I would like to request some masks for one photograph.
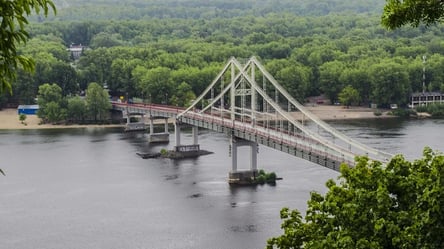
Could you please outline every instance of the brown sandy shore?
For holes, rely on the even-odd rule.
[[[321,119],[326,121],[331,120],[338,120],[361,119],[375,119],[392,118],[396,116],[389,115],[389,111],[385,110],[378,109],[374,109],[362,107],[350,107],[348,108],[344,106],[317,105],[316,105],[306,106],[306,108]],[[375,111],[378,111],[382,114],[378,116],[374,115]]]
[[[21,123],[19,116],[16,109],[4,109],[0,111],[0,129],[49,129],[72,128],[79,128],[108,127],[123,127],[123,125],[61,125],[43,124],[39,124],[41,119],[36,116],[38,115],[28,115],[25,121],[26,125]]]
[[[316,105],[307,107],[310,111],[316,115],[321,119],[326,120],[337,120],[360,119],[388,118],[394,116],[387,115],[387,112],[382,112],[382,115],[378,116],[374,116],[374,109],[358,107],[347,108],[340,106]],[[28,115],[25,121],[26,125],[21,123],[16,109],[4,109],[0,111],[0,129],[45,129],[68,128],[102,127],[123,127],[123,125],[62,125],[40,124],[40,119],[35,115]]]

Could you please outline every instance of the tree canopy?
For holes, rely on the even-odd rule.
[[[46,122],[55,123],[62,121],[66,118],[66,110],[64,107],[64,101],[62,95],[62,88],[56,84],[49,84],[47,83],[39,86],[38,97],[38,106],[39,104],[38,116]]]
[[[186,98],[199,95],[214,78],[229,57],[248,58],[253,55],[257,56],[276,79],[294,97],[304,103],[308,97],[324,94],[334,103],[338,102],[340,93],[348,84],[358,91],[361,105],[377,104],[380,108],[396,104],[402,107],[406,105],[412,92],[422,91],[422,56],[427,55],[425,82],[429,91],[438,91],[444,88],[444,75],[441,69],[444,64],[444,43],[441,38],[444,34],[443,25],[415,28],[407,27],[389,33],[381,25],[381,11],[386,0],[334,0],[322,1],[300,0],[248,0],[240,2],[233,0],[204,1],[144,0],[107,1],[95,0],[72,0],[67,4],[63,1],[55,1],[60,7],[56,17],[50,16],[44,19],[37,15],[29,17],[33,22],[29,27],[30,40],[23,46],[19,46],[19,54],[35,59],[35,73],[31,74],[20,69],[12,86],[13,97],[0,96],[0,104],[7,101],[16,104],[33,104],[39,86],[46,83],[55,83],[61,87],[63,97],[83,94],[90,83],[95,82],[108,89],[112,97],[126,96],[158,103],[184,105],[188,102],[178,89],[192,89]],[[65,49],[73,44],[83,46],[82,54],[79,59],[70,56]]]
[[[427,25],[433,24],[439,22],[443,20],[444,12],[444,1],[438,0],[429,1],[421,0],[387,0],[383,13],[382,18],[382,24],[386,27],[390,29],[395,29],[405,25],[410,24],[417,27],[420,23],[424,23]]]
[[[387,165],[383,165],[379,162],[371,161],[364,157],[357,158],[357,164],[355,168],[350,168],[346,165],[341,165],[341,174],[337,182],[330,180],[326,183],[328,190],[327,194],[312,193],[304,219],[298,210],[282,209],[281,213],[283,234],[268,240],[267,248],[382,248],[444,248],[444,189],[444,155],[433,151],[429,148],[425,148],[422,158],[411,162],[407,161],[400,155],[394,157]]]
[[[347,106],[349,106],[353,104],[357,104],[360,100],[359,92],[354,88],[352,86],[348,85],[349,86],[344,87],[340,93],[339,92],[338,98],[341,104],[343,104]]]
[[[89,85],[86,91],[86,104],[90,115],[96,122],[108,118],[109,112],[111,108],[111,104],[109,101],[109,97],[108,92],[104,89],[98,84],[92,81]]]
[[[27,71],[32,71],[34,67],[34,64],[32,59],[17,53],[17,45],[21,43],[25,43],[29,37],[29,34],[25,28],[28,23],[27,17],[34,12],[38,13],[42,12],[46,16],[51,8],[55,13],[55,4],[50,0],[21,0],[19,1],[0,1],[0,15],[1,19],[0,28],[0,80],[0,93],[4,91],[12,92],[11,87],[11,81],[16,78],[16,70],[20,67]]]

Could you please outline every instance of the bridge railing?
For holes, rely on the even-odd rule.
[[[256,136],[262,137],[268,140],[272,140],[278,143],[287,145],[297,150],[302,150],[308,153],[312,153],[326,157],[339,162],[345,162],[350,165],[354,165],[354,160],[355,154],[351,153],[348,151],[339,147],[333,147],[333,145],[328,146],[310,137],[299,134],[291,134],[276,130],[272,128],[267,128],[249,123],[245,123],[238,120],[225,119],[218,116],[215,116],[203,113],[188,112],[180,118],[181,120],[186,122],[186,119],[205,122],[211,124],[217,124],[234,130],[238,130],[243,132],[247,132]]]
[[[144,112],[154,114],[161,114],[170,117],[177,117],[178,114],[182,112],[182,116],[178,119],[183,120],[189,118],[198,121],[215,124],[231,129],[249,133],[293,148],[296,150],[300,150],[322,156],[338,162],[345,162],[350,165],[354,165],[354,158],[356,155],[345,149],[334,144],[330,144],[323,141],[319,141],[309,136],[299,133],[293,132],[286,130],[281,130],[274,127],[265,127],[258,123],[252,122],[243,122],[240,120],[232,120],[219,112],[213,113],[210,111],[204,113],[200,112],[190,111],[183,113],[184,108],[153,104],[132,104],[113,102],[113,108],[125,111]]]
[[[113,109],[117,109],[122,111],[133,112],[142,112],[146,114],[152,113],[157,114],[159,113],[169,117],[175,117],[180,113],[186,109],[184,108],[165,105],[155,104],[151,104],[133,103],[133,104],[117,102],[112,101],[111,103],[113,107]]]

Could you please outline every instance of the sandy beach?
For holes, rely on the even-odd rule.
[[[71,128],[75,128],[98,127],[123,127],[123,125],[60,125],[44,124],[40,124],[41,120],[35,115],[27,115],[26,119],[23,124],[19,119],[19,116],[16,109],[2,109],[0,112],[0,129],[50,129]]]
[[[311,105],[306,107],[307,109],[321,119],[326,121],[331,120],[336,120],[359,119],[371,119],[390,118],[395,116],[389,115],[387,110],[381,111],[383,110],[360,107],[350,107],[348,108],[344,106],[320,105]],[[381,115],[378,116],[374,115],[375,111],[380,111]]]
[[[386,114],[388,112],[384,112],[379,116],[374,115],[375,110],[370,108],[354,107],[346,108],[342,106],[318,105],[313,106],[308,106],[307,109],[323,120],[336,120],[359,119],[388,118],[386,117],[393,117]],[[19,116],[16,109],[4,109],[0,111],[0,129],[44,129],[67,128],[103,127],[121,127],[124,125],[62,125],[40,124],[40,119],[35,115],[28,115],[23,125],[19,119]],[[296,113],[294,118],[298,118]]]

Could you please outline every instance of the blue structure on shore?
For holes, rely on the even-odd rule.
[[[39,108],[39,106],[37,105],[19,105],[17,109],[18,114],[32,115],[36,115]]]

